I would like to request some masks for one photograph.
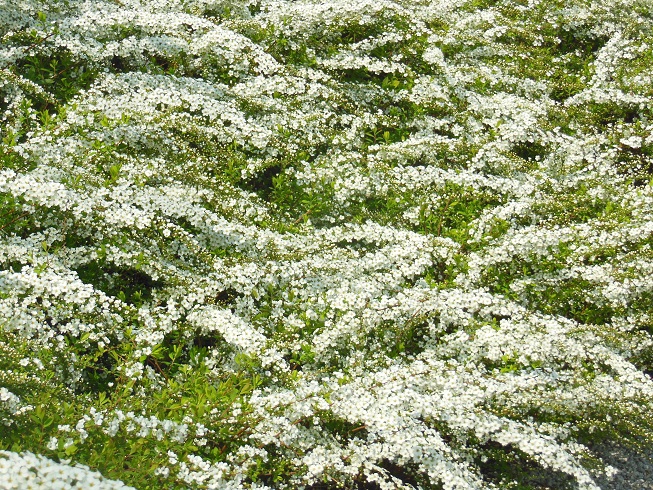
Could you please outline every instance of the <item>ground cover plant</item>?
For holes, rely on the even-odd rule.
[[[0,0],[0,488],[136,488],[481,489],[606,488],[617,471],[601,449],[607,444],[640,456],[653,441],[653,278],[653,8],[646,0],[358,0]]]

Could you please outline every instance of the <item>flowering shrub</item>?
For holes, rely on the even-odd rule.
[[[0,8],[0,488],[47,488],[86,487],[155,489],[192,488],[383,488],[486,489],[597,488],[615,472],[598,448],[604,442],[637,450],[653,442],[653,365],[653,113],[653,10],[639,0],[454,0],[294,1],[280,0],[6,0]]]

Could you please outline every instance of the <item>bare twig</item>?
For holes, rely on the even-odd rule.
[[[40,40],[33,43],[24,49],[26,53],[38,45],[40,45],[41,44],[54,35],[54,32],[49,34]]]

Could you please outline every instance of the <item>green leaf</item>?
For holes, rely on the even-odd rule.
[[[78,448],[75,444],[72,444],[64,449],[64,451],[67,456],[71,456],[75,454],[77,452]]]

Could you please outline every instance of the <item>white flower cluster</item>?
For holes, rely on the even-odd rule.
[[[188,432],[188,424],[175,422],[168,420],[160,420],[154,416],[147,417],[130,412],[124,414],[120,409],[109,414],[105,411],[98,411],[92,406],[88,415],[84,415],[76,424],[74,430],[69,426],[59,426],[59,431],[65,434],[71,433],[82,442],[89,436],[86,428],[87,424],[102,427],[104,432],[112,437],[116,435],[123,425],[126,433],[133,433],[139,437],[143,438],[151,436],[159,440],[166,436],[177,442],[185,442]]]
[[[4,387],[0,387],[0,408],[1,412],[0,421],[1,425],[9,426],[14,422],[15,418],[29,411],[34,407],[22,404],[19,397]]]
[[[0,487],[4,490],[62,490],[85,489],[110,490],[135,490],[119,481],[105,479],[99,473],[79,464],[74,466],[62,463],[58,463],[43,457],[28,452],[18,453],[6,451],[0,451]]]

